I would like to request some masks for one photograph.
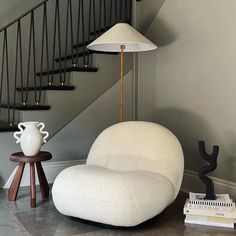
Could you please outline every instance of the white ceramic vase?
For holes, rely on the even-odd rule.
[[[21,130],[14,133],[14,137],[16,138],[16,143],[20,143],[21,148],[25,156],[33,156],[39,153],[41,147],[43,143],[46,143],[46,139],[49,135],[48,131],[43,131],[45,124],[41,122],[23,122],[18,124],[18,128]],[[20,135],[20,137],[17,136]],[[25,129],[22,128],[24,127]],[[42,136],[45,135],[44,137]]]

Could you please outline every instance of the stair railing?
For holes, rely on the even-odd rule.
[[[48,88],[57,86],[62,87],[68,84],[67,72],[72,71],[89,70],[92,66],[91,51],[87,50],[86,46],[92,41],[115,24],[119,22],[131,22],[132,0],[58,0],[52,1],[48,0],[44,0],[0,29],[0,45],[2,45],[0,75],[0,119],[4,119],[11,127],[16,121],[16,110],[32,110],[43,109],[42,94],[42,89],[44,85]]]

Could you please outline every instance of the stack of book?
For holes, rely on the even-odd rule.
[[[187,199],[184,207],[185,221],[186,224],[196,224],[214,226],[225,227],[230,228],[234,228],[234,224],[236,223],[236,211],[235,204],[228,194],[217,194],[217,200],[204,200],[205,194],[197,193],[193,193],[189,192],[189,199]]]

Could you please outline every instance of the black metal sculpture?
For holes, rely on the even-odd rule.
[[[209,162],[209,165],[207,165],[201,168],[199,172],[199,178],[203,181],[206,186],[206,195],[204,199],[209,200],[216,200],[217,197],[216,196],[214,190],[214,186],[213,182],[210,178],[205,175],[215,170],[217,166],[217,159],[219,151],[219,146],[214,145],[213,148],[213,150],[211,154],[208,154],[205,149],[205,142],[203,141],[199,141],[198,143],[199,151],[201,156],[205,161]]]

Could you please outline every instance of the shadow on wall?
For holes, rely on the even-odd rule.
[[[0,189],[2,185],[3,187],[3,182],[4,184],[2,177],[0,175]]]
[[[175,41],[177,37],[177,34],[170,28],[166,22],[159,18],[156,18],[146,34],[147,37],[154,43],[159,47],[167,46],[168,45]]]
[[[181,143],[183,148],[185,159],[185,168],[190,170],[197,171],[207,163],[202,160],[198,151],[198,140],[205,140],[206,144],[206,149],[209,154],[212,150],[212,145],[220,145],[220,150],[218,160],[218,167],[211,175],[219,178],[236,182],[236,176],[232,173],[236,173],[236,133],[232,131],[227,132],[222,134],[212,127],[212,125],[200,116],[193,113],[185,110],[168,107],[169,108],[162,108],[155,111],[154,116],[154,121],[168,128],[177,136]]]
[[[144,0],[146,1],[141,1],[137,2],[137,28],[141,33],[145,34],[160,10],[166,0]]]
[[[160,71],[158,68],[158,60],[162,60],[160,55],[162,50],[165,50],[164,46],[166,46],[172,43],[176,40],[176,36],[174,32],[162,19],[156,18],[153,23],[150,27],[146,36],[154,43],[159,47],[159,49],[151,51],[140,53],[138,58],[139,62],[138,68],[140,93],[139,96],[139,115],[141,119],[151,120],[154,115],[154,109],[156,101],[152,98],[161,92],[159,89],[162,89],[158,85],[158,80],[162,80],[162,74],[161,76]],[[149,104],[149,106],[146,105]]]
[[[155,68],[154,62],[156,62],[156,50],[152,51],[140,53],[138,57],[139,63],[138,69],[139,79],[139,85],[140,91],[138,104],[139,108],[139,116],[141,119],[148,120],[152,118],[153,116],[154,109],[156,101],[153,97],[157,93],[156,89],[157,85],[156,66]]]
[[[156,111],[155,118],[155,122],[156,122],[166,127],[172,131],[178,138],[183,148],[185,159],[185,169],[190,169],[196,171],[205,164],[201,158],[198,149],[198,140],[206,140],[206,145],[208,152],[210,152],[213,144],[212,141],[214,142],[214,138],[216,135],[210,124],[203,119],[199,116],[195,114],[188,111],[174,108],[163,108]]]
[[[222,160],[222,166],[223,165],[225,165],[226,170],[224,176],[228,179],[232,180],[232,173],[235,173],[233,181],[236,182],[236,142],[236,133],[230,130],[224,134],[224,146],[220,147],[220,150],[222,150],[224,154],[224,158],[223,161],[222,158],[222,156],[219,156],[219,161],[218,161],[220,164],[221,160]],[[224,161],[225,158],[226,161]]]

